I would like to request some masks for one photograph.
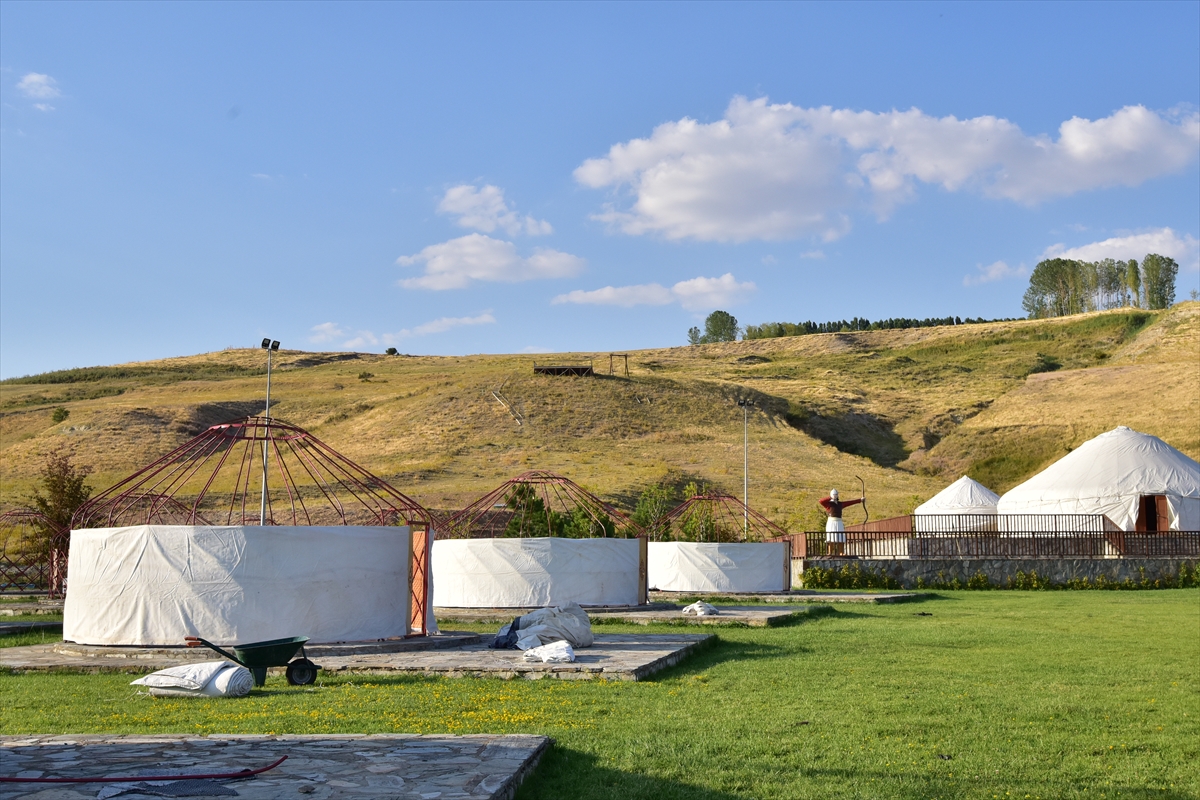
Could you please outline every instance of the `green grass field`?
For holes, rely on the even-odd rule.
[[[315,688],[288,688],[280,678],[242,700],[163,700],[137,695],[128,675],[0,675],[0,729],[6,733],[165,732],[524,732],[551,735],[557,743],[521,790],[521,798],[1113,798],[1187,798],[1200,796],[1200,590],[1138,592],[943,592],[923,603],[840,608],[816,620],[778,629],[718,629],[720,643],[646,683],[622,683],[359,677],[321,680]],[[653,633],[655,628],[629,626],[630,632]],[[626,629],[606,624],[603,633]]]

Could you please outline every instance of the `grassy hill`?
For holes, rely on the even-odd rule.
[[[1190,302],[1159,313],[1124,310],[1049,320],[805,336],[630,352],[630,375],[571,378],[534,375],[532,363],[594,359],[598,370],[608,371],[608,354],[438,357],[283,351],[277,355],[272,387],[273,415],[303,427],[430,508],[459,508],[521,470],[556,470],[628,509],[647,484],[697,481],[741,495],[742,413],[735,401],[745,397],[756,403],[750,417],[750,504],[793,530],[821,525],[815,500],[834,485],[853,497],[859,475],[867,482],[873,518],[904,513],[964,473],[1002,492],[1092,436],[1122,423],[1162,437],[1194,458],[1200,456],[1200,303]],[[265,365],[262,351],[245,349],[126,365],[61,371],[0,382],[0,507],[18,506],[31,487],[44,452],[68,442],[81,462],[95,467],[91,483],[99,490],[220,420],[262,411]],[[506,398],[521,417],[520,426],[492,392]],[[70,413],[61,423],[52,417],[59,406]]]

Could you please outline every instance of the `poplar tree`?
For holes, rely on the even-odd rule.
[[[1153,253],[1147,255],[1142,262],[1142,284],[1147,308],[1153,310],[1169,308],[1175,301],[1175,285],[1179,266],[1172,258]]]
[[[1136,259],[1131,259],[1128,263],[1126,269],[1126,286],[1130,295],[1131,303],[1134,307],[1142,308],[1141,297],[1141,283],[1138,263]]]

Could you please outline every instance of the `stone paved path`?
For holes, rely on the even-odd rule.
[[[635,624],[668,623],[682,625],[699,625],[764,627],[788,624],[809,616],[815,616],[827,610],[816,604],[797,606],[765,605],[751,606],[719,605],[720,615],[706,617],[686,616],[682,614],[683,606],[669,603],[656,603],[651,605],[614,608],[586,608],[590,619]],[[535,609],[453,609],[441,608],[436,610],[438,617],[449,623],[475,622],[499,625],[509,622],[515,617]]]
[[[683,598],[691,599],[696,598],[709,602],[713,602],[712,598],[728,601],[732,599],[753,600],[764,603],[866,603],[871,604],[903,602],[921,598],[922,594],[913,592],[821,592],[809,590],[799,590],[777,593],[716,593],[694,592],[671,592],[656,590],[650,590],[649,595],[652,600],[663,602],[675,602]]]
[[[534,769],[551,740],[535,735],[469,735],[461,736],[393,734],[308,736],[216,735],[197,737],[178,735],[139,736],[71,735],[49,736],[0,736],[0,777],[113,777],[227,773],[264,767],[286,754],[287,760],[274,769],[248,779],[229,781],[205,781],[196,786],[207,796],[235,796],[249,800],[275,800],[280,797],[310,800],[417,798],[424,800],[493,799],[510,800],[523,779]],[[139,800],[152,796],[142,792],[114,794],[121,789],[147,788],[164,794],[184,788],[179,784],[156,785],[121,783],[62,784],[0,783],[0,795],[7,800],[77,800],[112,797],[122,800]]]
[[[347,655],[323,656],[316,660],[325,673],[398,673],[466,677],[589,679],[598,678],[627,681],[641,680],[682,660],[697,649],[716,641],[711,634],[599,634],[593,647],[577,650],[577,662],[566,664],[525,663],[519,650],[493,650],[487,647],[494,637],[482,635],[477,643],[450,649],[398,652],[363,652]],[[160,650],[151,658],[106,658],[58,652],[55,645],[37,645],[26,647],[0,648],[0,667],[21,671],[112,672],[147,672],[180,663],[181,656]],[[282,674],[283,669],[271,669],[269,681]]]

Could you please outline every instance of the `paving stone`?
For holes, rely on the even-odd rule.
[[[430,650],[323,657],[318,661],[324,673],[407,674],[453,677],[592,679],[601,677],[609,680],[638,681],[675,664],[699,648],[716,642],[711,634],[598,634],[593,647],[577,649],[577,662],[568,665],[525,662],[520,650],[495,650],[488,648],[493,636],[476,637],[476,643],[447,650]],[[52,644],[0,649],[0,667],[20,671],[112,672],[144,673],[181,663],[169,653],[156,655],[152,658],[105,658],[58,652]],[[268,671],[273,676],[281,675],[284,670],[277,668]]]
[[[289,758],[274,769],[253,778],[218,782],[246,800],[271,800],[282,797],[323,798],[490,798],[510,800],[523,779],[534,769],[550,741],[547,737],[528,735],[423,736],[412,734],[355,734],[328,736],[215,735],[205,737],[177,736],[0,736],[0,775],[28,777],[124,777],[224,773],[260,768],[285,755]],[[124,786],[125,782],[74,784],[3,783],[4,800],[78,800],[97,797],[103,787]],[[68,747],[83,757],[66,763],[60,757]],[[413,750],[428,754],[428,758],[412,759]],[[142,794],[120,794],[121,799],[147,796]],[[370,768],[387,768],[387,774],[377,774]]]
[[[725,593],[703,592],[673,592],[657,590],[650,590],[649,595],[652,600],[663,602],[672,602],[683,598],[704,600],[711,603],[713,599],[725,600],[734,599],[753,600],[764,603],[861,603],[874,604],[904,602],[920,598],[922,594],[913,592],[823,592],[811,590],[796,590],[775,593],[767,592]]]

